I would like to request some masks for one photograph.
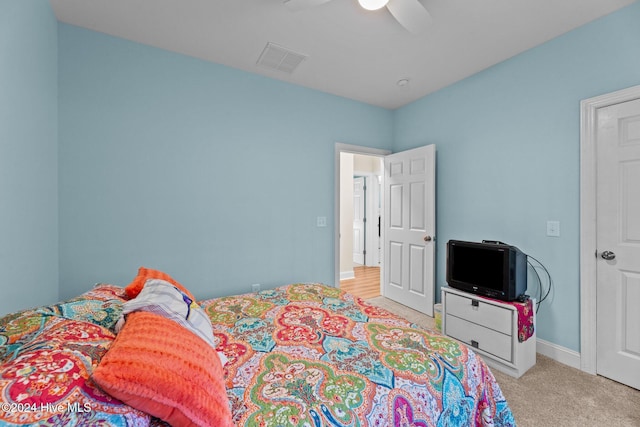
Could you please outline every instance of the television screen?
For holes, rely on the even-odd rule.
[[[504,279],[503,275],[504,269],[505,256],[504,249],[494,248],[483,248],[463,246],[455,246],[453,254],[453,260],[454,264],[451,270],[451,279],[469,284],[499,291],[503,290]]]
[[[449,286],[465,291],[503,300],[509,301],[519,298],[525,294],[527,287],[527,255],[520,251],[517,247],[494,241],[485,241],[481,243],[450,240],[447,245],[447,281]]]

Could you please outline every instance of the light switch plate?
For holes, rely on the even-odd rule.
[[[555,237],[559,237],[560,235],[560,222],[558,221],[547,221],[547,236]]]

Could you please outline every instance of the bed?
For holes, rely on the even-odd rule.
[[[255,293],[204,300],[196,304],[183,294],[191,308],[204,312],[210,321],[216,357],[209,359],[198,356],[207,350],[194,350],[201,365],[182,371],[188,393],[203,385],[191,378],[191,370],[208,369],[208,365],[221,365],[211,381],[198,373],[196,380],[220,382],[230,417],[229,426],[509,426],[515,423],[507,402],[487,365],[468,347],[432,331],[422,328],[336,288],[318,284],[292,284]],[[1,425],[72,425],[128,426],[167,425],[163,421],[147,412],[140,399],[108,392],[97,374],[120,340],[118,322],[129,299],[125,288],[101,283],[78,297],[53,305],[10,314],[0,319],[0,389],[2,396]],[[166,417],[153,406],[151,412],[177,424],[190,425],[189,415],[181,419]],[[163,350],[180,346],[182,339],[151,352],[162,360],[168,359]],[[163,389],[147,403],[155,405],[173,391]],[[193,423],[205,425],[222,425],[208,417]],[[134,369],[138,373],[156,368],[157,362],[148,362],[148,367]],[[190,404],[191,398],[182,396],[180,404]],[[133,332],[134,341],[142,340],[140,332]]]

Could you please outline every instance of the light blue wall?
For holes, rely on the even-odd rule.
[[[32,306],[56,302],[58,297],[57,178],[57,23],[48,1],[0,0],[0,269],[2,273],[0,307],[0,315]]]
[[[640,3],[631,6],[393,112],[369,106],[63,24],[57,26],[48,1],[0,1],[0,171],[0,198],[0,265],[4,274],[0,313],[75,295],[99,281],[127,284],[140,264],[164,269],[191,288],[201,298],[247,291],[257,281],[268,287],[292,281],[333,281],[333,153],[334,141],[400,150],[430,143],[438,143],[438,284],[444,284],[445,244],[448,239],[498,239],[512,243],[541,260],[550,269],[556,288],[538,314],[539,337],[577,351],[579,347],[579,100],[640,83]],[[561,220],[561,238],[545,237],[546,220]],[[328,228],[315,228],[316,215],[329,218]],[[58,229],[59,233],[59,294],[58,289]]]
[[[126,286],[140,265],[166,270],[201,298],[250,291],[252,282],[270,287],[294,281],[333,281],[334,143],[339,142],[383,148],[391,147],[393,112],[259,76],[63,24],[59,24],[60,101],[60,276],[61,298],[75,295],[100,280]],[[316,228],[316,216],[328,217],[328,227]]]
[[[640,4],[636,3],[618,12],[591,23],[396,111],[394,145],[396,151],[431,143],[437,144],[437,281],[440,286],[445,283],[446,242],[450,239],[474,240],[493,239],[508,242],[539,259],[549,270],[553,278],[554,288],[549,300],[542,305],[538,314],[538,337],[573,350],[579,351],[579,136],[579,104],[582,99],[640,84]],[[561,237],[546,237],[546,220],[561,221]]]

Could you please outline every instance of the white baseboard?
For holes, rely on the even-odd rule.
[[[346,280],[355,278],[355,274],[353,270],[349,271],[340,272],[340,280]]]
[[[577,369],[581,369],[581,364],[580,353],[547,341],[539,339],[537,339],[536,348],[537,352],[556,361]]]

